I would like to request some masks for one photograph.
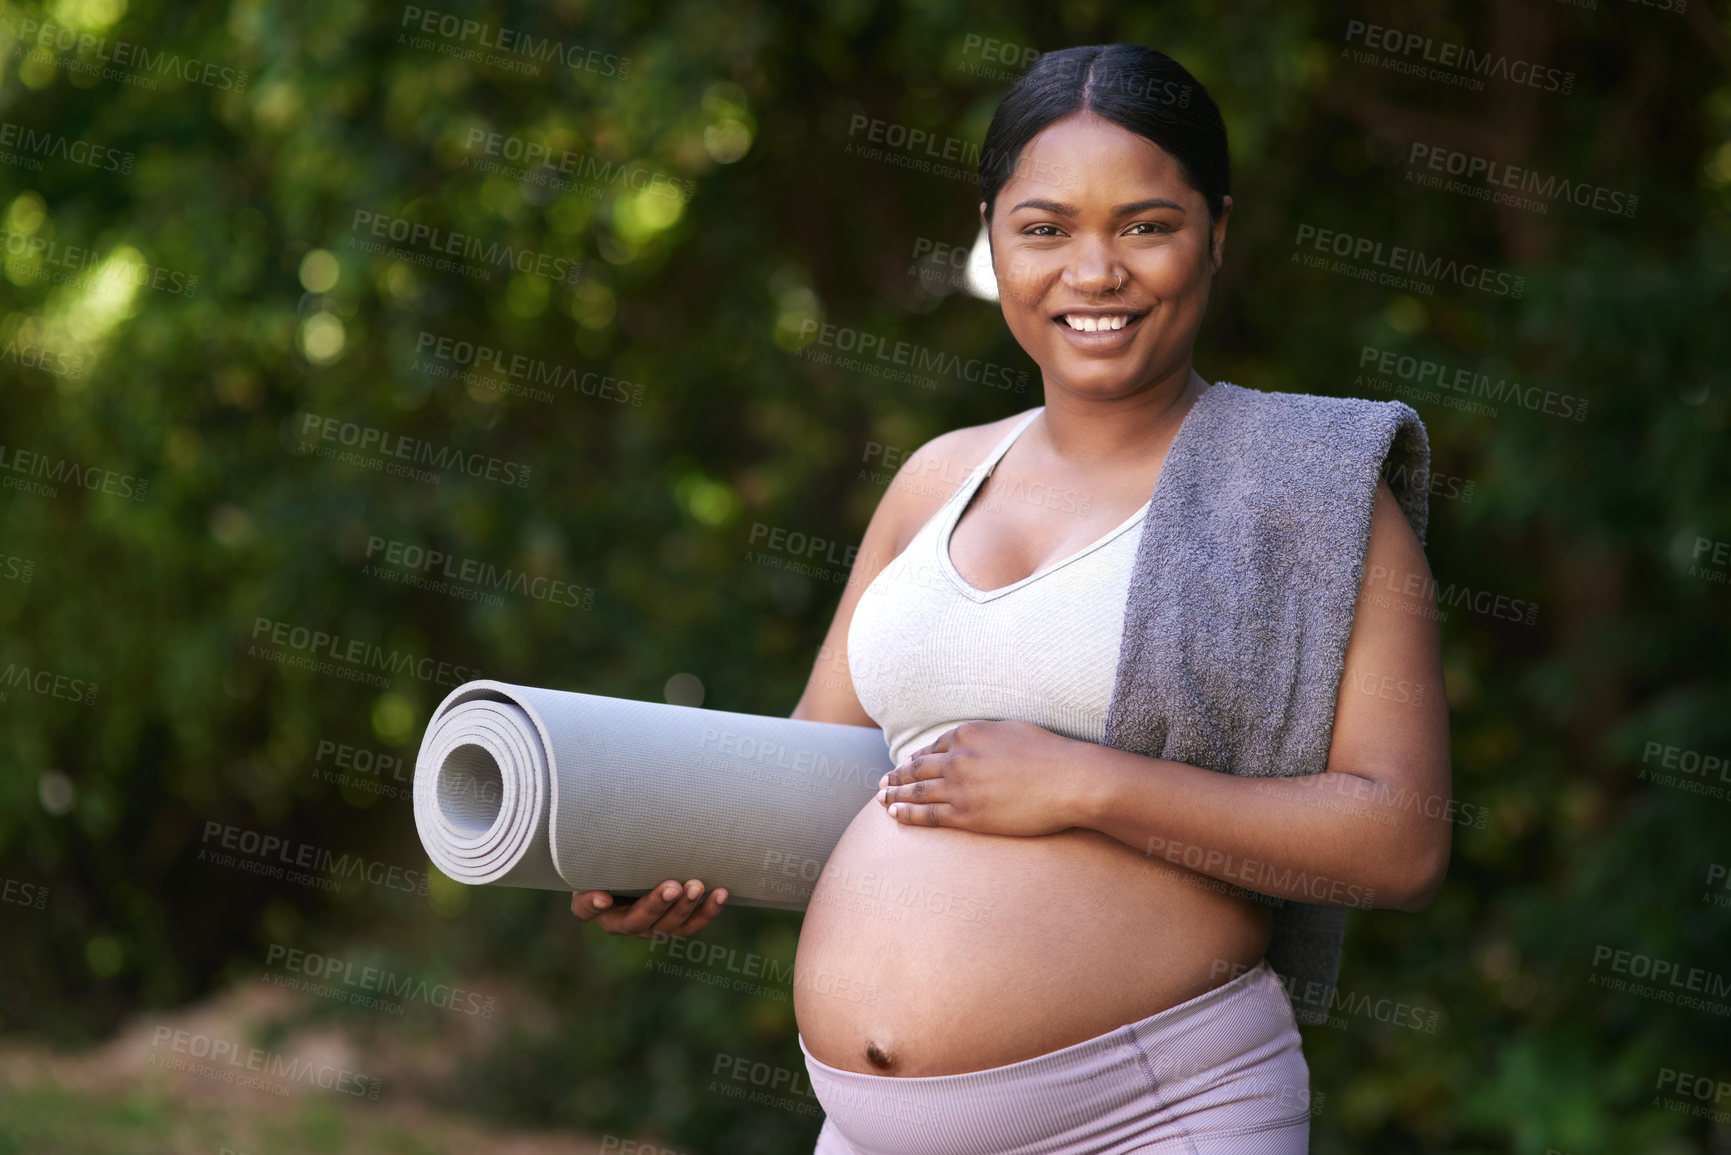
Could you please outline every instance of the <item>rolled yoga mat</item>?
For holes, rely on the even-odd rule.
[[[700,878],[709,888],[727,887],[730,904],[803,911],[828,858],[854,815],[876,795],[878,779],[893,766],[879,729],[710,710],[480,680],[462,684],[446,697],[429,721],[417,759],[413,792],[416,829],[431,861],[449,877],[465,883],[574,891],[603,890],[635,898],[669,879]]]

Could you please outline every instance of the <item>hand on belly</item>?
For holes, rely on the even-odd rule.
[[[825,867],[805,917],[795,963],[794,1013],[807,1048],[821,1061],[842,1069],[901,1076],[957,1073],[1015,1062],[1083,1041],[1210,990],[1263,957],[1271,924],[1270,907],[1226,893],[1222,883],[1147,857],[1097,831],[1077,829],[1033,838],[899,824],[873,800],[856,815]]]

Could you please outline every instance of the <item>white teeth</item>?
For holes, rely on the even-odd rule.
[[[1079,331],[1090,332],[1122,329],[1130,320],[1129,316],[1121,314],[1107,315],[1087,315],[1074,314],[1063,316],[1068,326]]]

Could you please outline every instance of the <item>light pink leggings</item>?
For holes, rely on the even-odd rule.
[[[1024,1061],[974,1072],[926,1077],[890,1077],[840,1070],[814,1059],[801,1039],[812,1087],[827,1116],[813,1155],[1122,1155],[1167,1152],[1195,1155],[1293,1155],[1307,1151],[1311,1101],[1308,1070],[1287,992],[1265,962],[1242,975],[1191,1000],[1083,1042]]]

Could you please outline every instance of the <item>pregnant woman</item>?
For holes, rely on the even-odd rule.
[[[1423,909],[1442,881],[1449,842],[1447,723],[1430,575],[1423,552],[1424,476],[1382,480],[1386,461],[1426,463],[1422,427],[1403,405],[1258,392],[1206,381],[1192,368],[1193,346],[1223,254],[1230,201],[1226,134],[1214,102],[1176,61],[1138,45],[1078,47],[1044,54],[1001,101],[982,150],[982,208],[1006,324],[1043,373],[1044,405],[992,424],[944,433],[911,456],[876,510],[796,718],[882,728],[896,767],[849,826],[825,866],[801,928],[794,978],[799,1041],[826,1117],[816,1155],[1049,1155],[1088,1152],[1303,1152],[1312,1100],[1293,1004],[1328,1006],[1346,906]],[[602,894],[576,894],[572,910],[618,934],[695,933],[726,898],[691,879],[614,910]]]

